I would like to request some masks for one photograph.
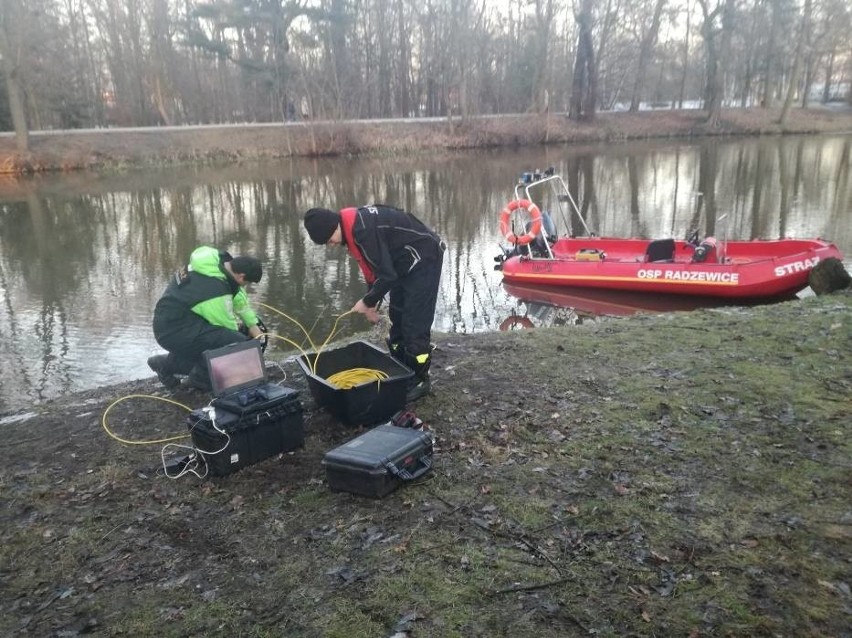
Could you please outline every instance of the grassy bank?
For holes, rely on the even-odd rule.
[[[553,143],[586,143],[666,137],[681,138],[714,135],[798,134],[852,131],[852,113],[813,108],[808,110],[794,109],[783,127],[778,124],[779,111],[758,109],[726,109],[719,128],[706,127],[702,111],[662,111],[600,114],[594,123],[577,123],[560,114],[543,116],[512,115],[461,120],[422,121],[414,120],[379,122],[306,122],[283,124],[185,128],[86,131],[66,134],[33,133],[29,153],[17,153],[12,136],[0,136],[0,172],[13,174],[34,172],[116,168],[198,162],[252,160],[301,156],[361,155],[398,155],[449,149],[466,149]]]
[[[306,449],[251,466],[228,478],[169,480],[158,474],[159,446],[125,446],[106,436],[100,424],[103,411],[117,396],[158,391],[152,380],[92,391],[35,407],[30,417],[5,425],[0,544],[0,635],[200,635],[377,637],[408,629],[411,636],[843,636],[849,631],[852,518],[850,512],[852,381],[852,294],[846,293],[750,309],[726,308],[508,333],[439,336],[434,368],[435,393],[415,406],[438,439],[434,476],[377,502],[329,491],[323,481],[322,454],[354,435],[313,405],[295,365],[284,363],[288,383],[302,389],[306,407]],[[143,440],[182,431],[182,409],[150,400],[131,399],[111,410],[110,424],[120,435]],[[172,397],[197,408],[206,398],[187,394]]]

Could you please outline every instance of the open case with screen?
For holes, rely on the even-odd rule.
[[[287,394],[285,390],[293,391],[275,384],[269,383],[260,342],[256,340],[249,340],[220,348],[205,351],[204,356],[211,382],[214,406],[238,414],[243,414],[265,410],[274,405]]]
[[[269,382],[260,343],[252,340],[204,352],[213,391],[212,409],[194,410],[187,421],[194,445],[206,462],[210,473],[215,476],[228,475],[244,467],[283,452],[290,451],[304,446],[303,412],[298,390]]]

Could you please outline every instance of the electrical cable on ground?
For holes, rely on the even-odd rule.
[[[140,398],[155,399],[181,407],[189,412],[193,411],[188,406],[173,400],[167,398],[154,395],[130,394],[119,398],[111,403],[105,410],[102,416],[102,427],[109,436],[122,443],[129,445],[141,445],[166,443],[187,438],[189,434],[154,440],[135,441],[122,438],[112,432],[107,425],[107,416],[114,406],[123,401],[134,398]]]

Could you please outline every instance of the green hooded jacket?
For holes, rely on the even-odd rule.
[[[215,247],[203,246],[193,251],[187,268],[176,273],[155,307],[153,325],[155,336],[158,340],[165,338],[190,341],[198,335],[198,317],[212,325],[237,331],[239,318],[248,328],[258,324],[257,315],[250,306],[246,292],[224,268],[224,262],[230,258],[226,253],[220,253]]]
[[[224,262],[221,254],[216,248],[208,246],[200,246],[191,254],[187,271],[219,280],[235,286],[229,286],[230,290],[237,289],[235,293],[225,292],[209,298],[199,300],[191,306],[192,311],[214,325],[225,327],[234,330],[238,329],[237,317],[242,320],[245,325],[250,327],[257,324],[257,315],[250,306],[245,289],[238,285],[224,268]]]

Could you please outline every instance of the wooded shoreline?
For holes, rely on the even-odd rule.
[[[840,133],[852,132],[852,109],[832,110],[820,107],[792,110],[783,126],[778,123],[780,110],[754,109],[724,109],[719,126],[708,127],[704,110],[675,110],[599,114],[593,122],[578,122],[560,114],[534,115],[523,114],[463,119],[422,120],[332,121],[169,128],[85,130],[66,133],[32,133],[29,152],[17,152],[13,135],[0,136],[0,173],[10,175],[79,170],[119,170],[138,167],[199,163],[244,161],[296,157],[398,155],[422,152],[567,143],[596,143],[658,138],[688,138],[720,136]]]

